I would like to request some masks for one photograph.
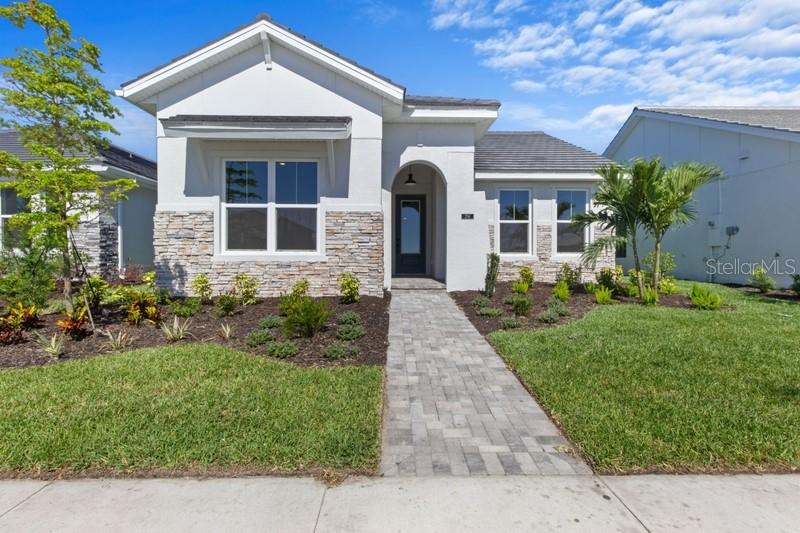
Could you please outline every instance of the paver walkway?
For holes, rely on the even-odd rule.
[[[445,291],[421,290],[393,290],[391,300],[387,370],[387,395],[385,411],[381,472],[386,476],[590,474],[590,468],[572,453],[569,443]]]

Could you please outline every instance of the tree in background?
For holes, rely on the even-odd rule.
[[[78,252],[71,243],[72,232],[82,220],[95,217],[135,186],[135,181],[128,179],[104,179],[88,169],[86,163],[109,143],[103,135],[116,132],[108,121],[120,115],[111,101],[111,93],[105,89],[94,73],[102,73],[99,48],[86,40],[73,37],[69,23],[59,18],[53,6],[33,0],[0,7],[0,16],[22,30],[30,23],[44,31],[43,49],[18,48],[15,56],[0,59],[5,86],[0,87],[0,106],[5,117],[0,124],[17,130],[24,145],[36,159],[23,160],[0,150],[0,175],[11,177],[10,181],[0,183],[0,187],[12,188],[33,207],[28,212],[15,215],[11,222],[24,230],[27,238],[42,243],[57,253],[61,261],[60,277],[63,283],[63,295],[67,309],[71,312],[73,292],[72,281],[77,272]]]

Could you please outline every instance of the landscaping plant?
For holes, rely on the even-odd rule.
[[[527,284],[529,288],[534,286],[534,274],[532,268],[526,265],[519,268],[519,279]]]
[[[498,254],[494,253],[487,254],[487,272],[485,277],[484,294],[485,296],[490,297],[493,295],[496,287],[500,258]]]
[[[202,303],[200,298],[190,297],[180,300],[172,301],[169,305],[171,312],[176,316],[186,318],[194,316],[202,309]]]
[[[594,294],[598,288],[597,284],[593,282],[585,282],[583,286],[586,293],[589,294]]]
[[[82,299],[89,307],[93,311],[99,310],[103,302],[106,298],[109,288],[109,284],[100,276],[95,274],[87,277],[82,284],[80,291],[80,295]]]
[[[548,300],[547,305],[547,310],[554,312],[557,316],[562,317],[568,316],[571,314],[565,302],[554,297],[553,297]]]
[[[145,285],[146,288],[152,291],[156,290],[157,280],[157,275],[155,271],[149,271],[142,274],[141,279],[141,283]]]
[[[257,329],[249,333],[245,341],[247,345],[253,348],[266,344],[274,340],[274,336],[270,330],[266,329]]]
[[[281,317],[274,315],[269,315],[262,319],[257,326],[261,329],[271,329],[279,327],[283,324],[283,320]]]
[[[349,340],[347,341],[355,340],[364,336],[366,332],[364,328],[361,324],[340,324],[337,331],[337,337],[342,340]]]
[[[126,321],[134,325],[140,325],[143,319],[155,325],[160,324],[162,317],[161,312],[158,307],[158,302],[156,296],[149,291],[141,290],[131,289],[125,292],[126,312]]]
[[[105,331],[105,335],[107,336],[108,340],[107,344],[110,350],[114,352],[119,352],[124,350],[130,345],[131,345],[134,339],[124,328],[120,328],[116,333],[110,330]]]
[[[234,283],[235,292],[239,299],[239,303],[244,306],[257,304],[257,294],[260,282],[255,278],[243,273],[235,274]]]
[[[513,311],[516,316],[527,316],[529,312],[531,307],[531,303],[529,299],[526,295],[518,294],[513,297],[511,304]]]
[[[332,314],[327,305],[324,301],[316,301],[310,297],[306,296],[302,296],[289,308],[285,319],[283,323],[283,328],[287,335],[292,336],[312,337],[315,333],[323,328]]]
[[[607,305],[613,303],[612,295],[612,291],[605,287],[597,287],[594,293],[596,303],[600,305]]]
[[[791,287],[794,292],[799,295],[800,295],[800,274],[795,274],[791,276],[793,281]]]
[[[658,291],[654,288],[648,286],[645,287],[645,291],[642,299],[642,303],[647,306],[654,306],[658,304]]]
[[[491,306],[491,300],[487,297],[483,295],[479,295],[473,299],[472,303],[474,307],[479,308],[487,307]]]
[[[482,316],[495,317],[501,316],[503,314],[503,310],[498,308],[492,307],[481,307],[476,311],[478,315]]]
[[[294,306],[307,296],[308,291],[310,287],[310,283],[305,279],[301,279],[293,284],[290,293],[286,294],[282,294],[278,306],[279,313],[283,316],[287,316],[291,312],[291,308]]]
[[[49,257],[47,247],[30,239],[24,239],[13,248],[0,251],[0,298],[12,303],[22,303],[26,305],[34,305],[40,308],[47,306],[50,293],[56,289],[55,278],[59,269],[58,261]],[[14,221],[13,217],[7,220],[9,224]]]
[[[665,275],[661,277],[659,284],[658,289],[660,293],[666,295],[670,295],[677,294],[679,291],[677,283],[675,277]]]
[[[37,345],[48,355],[53,359],[57,359],[64,353],[65,341],[65,337],[63,333],[55,333],[50,337],[45,336],[37,333],[36,340]]]
[[[622,265],[617,265],[613,268],[607,267],[602,268],[597,272],[596,277],[597,283],[601,286],[606,288],[613,292],[619,291],[624,285],[624,271]]]
[[[341,294],[341,299],[342,303],[349,304],[358,302],[360,299],[360,282],[356,275],[350,272],[344,272],[338,279],[338,283]]]
[[[718,310],[722,304],[722,299],[720,295],[711,291],[708,287],[700,285],[694,284],[690,293],[690,297],[694,307],[703,310]]]
[[[337,322],[341,325],[347,324],[354,325],[362,325],[363,323],[361,317],[357,312],[353,311],[346,311],[337,316]]]
[[[174,315],[172,324],[163,321],[160,326],[166,338],[170,342],[175,342],[183,340],[191,335],[190,330],[192,323],[192,318],[183,318]]]
[[[41,321],[38,308],[35,305],[25,306],[21,303],[18,303],[7,311],[6,317],[12,322],[20,325],[23,330],[29,330],[39,325]]]
[[[323,349],[322,356],[328,359],[336,360],[354,357],[359,352],[354,348],[342,343],[334,342]]]
[[[758,266],[753,271],[750,277],[750,284],[758,289],[761,293],[765,294],[776,288],[775,280],[769,276],[767,269],[763,266]]]
[[[56,321],[57,328],[64,334],[74,339],[80,339],[86,336],[88,333],[87,327],[89,323],[87,310],[85,306],[78,306],[71,311],[65,310],[64,317]]]
[[[290,340],[283,341],[272,341],[267,346],[267,353],[273,357],[282,359],[294,357],[299,351],[296,345]]]
[[[581,276],[581,272],[580,268],[574,268],[568,263],[563,263],[559,272],[556,278],[556,282],[565,282],[568,288],[571,289],[578,287],[580,283]]]
[[[211,301],[212,291],[209,280],[208,275],[204,273],[198,273],[191,281],[191,288],[197,298],[199,298],[202,303],[206,303]]]
[[[519,280],[512,283],[512,292],[519,295],[523,295],[527,293],[529,289],[529,285],[523,281]]]
[[[500,327],[505,330],[519,328],[521,325],[520,321],[515,318],[510,317],[506,317],[500,320]]]
[[[226,341],[231,339],[233,335],[233,328],[230,324],[223,322],[220,327],[219,337]]]
[[[216,312],[218,317],[227,317],[235,314],[238,306],[238,301],[237,297],[231,294],[221,294],[216,301]]]
[[[0,345],[9,345],[16,344],[24,340],[24,329],[19,319],[17,319],[7,316],[2,316],[0,319]]]
[[[566,281],[562,279],[554,286],[552,294],[553,294],[553,297],[562,302],[567,302],[570,298],[571,294],[569,285]]]

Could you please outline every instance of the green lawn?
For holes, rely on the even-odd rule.
[[[0,372],[0,474],[92,470],[134,473],[153,470],[195,473],[316,469],[321,468],[371,470],[378,464],[383,372],[381,367],[302,368],[211,345],[194,344],[175,347],[141,350],[121,355],[106,356],[36,368]]]
[[[595,308],[584,318],[562,327],[537,331],[493,333],[491,341],[600,472],[759,470],[778,470],[800,467],[800,305],[747,295],[727,287],[714,287],[735,310],[718,312],[622,305]]]

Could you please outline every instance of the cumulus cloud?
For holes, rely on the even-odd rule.
[[[544,91],[547,87],[545,83],[531,80],[524,79],[522,80],[517,80],[512,83],[512,87],[516,90],[521,92],[530,93],[535,93]]]
[[[432,6],[433,15],[430,22],[433,28],[439,30],[455,27],[463,29],[480,29],[501,27],[511,22],[510,14],[520,10],[526,6],[524,0],[501,0],[497,2],[491,2],[487,0],[434,0]]]

